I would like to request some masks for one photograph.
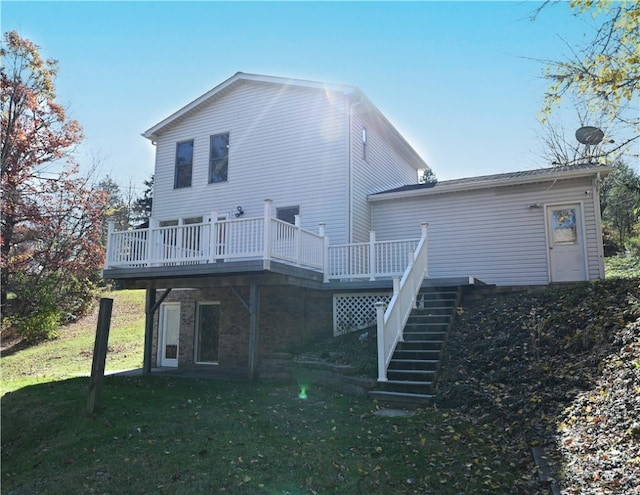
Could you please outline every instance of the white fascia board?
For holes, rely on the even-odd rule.
[[[612,167],[599,166],[586,170],[560,171],[553,173],[542,175],[533,175],[521,177],[512,177],[498,178],[485,181],[481,180],[473,182],[458,183],[449,185],[440,183],[432,187],[419,188],[411,190],[386,193],[378,193],[368,196],[368,202],[376,202],[404,198],[433,195],[475,190],[496,187],[522,185],[543,182],[551,182],[555,180],[606,175],[612,171]]]

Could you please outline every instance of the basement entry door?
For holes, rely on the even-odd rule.
[[[550,282],[570,282],[587,280],[585,262],[585,249],[581,205],[576,204],[547,207],[547,228],[549,248]]]
[[[161,305],[160,322],[159,365],[162,367],[178,367],[178,353],[180,325],[180,303],[165,303]]]

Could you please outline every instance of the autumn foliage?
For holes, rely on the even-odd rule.
[[[637,104],[638,92],[640,88],[640,43],[638,35],[640,28],[640,3],[636,0],[622,0],[615,2],[608,0],[570,0],[569,5],[574,15],[595,20],[597,26],[591,34],[590,41],[580,47],[572,48],[573,55],[569,59],[561,61],[549,61],[545,74],[550,84],[543,103],[543,111],[545,115],[550,114],[566,95],[574,95],[587,104],[591,113],[607,115],[610,121],[619,125],[614,150],[621,150],[640,137],[640,121],[638,117]],[[626,129],[629,135],[620,141],[620,129]],[[554,2],[544,2],[543,7],[548,4]],[[613,136],[606,136],[607,141]]]
[[[100,243],[100,215],[104,201],[103,193],[91,187],[86,178],[80,177],[73,156],[74,148],[84,138],[78,121],[68,119],[64,107],[57,103],[54,82],[58,68],[56,60],[42,60],[38,46],[13,31],[5,34],[0,52],[3,62],[0,68],[0,139],[2,198],[1,248],[1,289],[3,328],[14,327],[28,339],[34,341],[50,337],[57,325],[81,314],[89,302],[92,288],[98,279],[98,268],[103,264],[104,250]]]

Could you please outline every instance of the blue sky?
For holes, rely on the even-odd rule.
[[[537,119],[547,83],[542,77],[544,64],[533,59],[563,59],[570,54],[569,46],[589,39],[590,24],[571,15],[567,2],[545,9],[534,23],[529,18],[540,2],[516,1],[482,2],[279,2],[36,2],[3,0],[0,6],[2,32],[13,30],[40,45],[43,55],[59,60],[58,99],[83,126],[86,138],[77,155],[85,170],[94,159],[100,161],[103,175],[109,174],[121,184],[134,183],[138,188],[154,171],[154,147],[139,134],[238,71],[356,85],[370,98],[431,166],[440,180],[549,166],[540,156],[540,126]]]

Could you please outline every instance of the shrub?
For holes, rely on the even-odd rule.
[[[56,339],[59,335],[58,331],[61,320],[59,312],[52,308],[45,308],[35,313],[19,319],[15,323],[16,329],[20,336],[29,344],[35,344],[47,340]]]
[[[12,280],[12,308],[14,312],[9,315],[3,315],[3,326],[11,326],[27,343],[32,344],[58,337],[59,326],[85,315],[95,301],[97,286],[93,281],[69,276],[65,277],[56,273],[38,276],[28,273],[21,273]]]

